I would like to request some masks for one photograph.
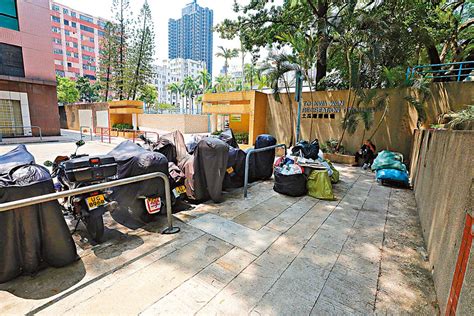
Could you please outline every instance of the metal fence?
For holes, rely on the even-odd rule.
[[[40,138],[41,142],[43,140],[41,127],[37,126],[33,126],[35,125],[30,126],[18,125],[15,125],[11,126],[0,126],[0,142],[2,141],[3,135],[3,131],[7,129],[12,130],[13,133],[9,133],[9,134],[13,134],[13,137],[24,136],[25,132],[25,128],[27,131],[28,129],[31,130],[32,135],[33,133],[33,129],[37,129],[38,130],[38,134]],[[16,129],[22,129],[23,131],[23,135],[17,135],[16,133]]]
[[[406,74],[406,80],[409,81],[414,79],[418,76],[428,79],[449,79],[449,81],[472,81],[473,79],[474,61],[469,61],[465,62],[447,63],[442,64],[438,64],[420,65],[413,67],[408,67]]]
[[[87,193],[125,185],[144,181],[156,178],[160,178],[163,179],[165,186],[165,199],[168,223],[168,227],[161,232],[164,234],[174,234],[179,232],[181,228],[173,226],[173,218],[172,214],[170,186],[168,176],[161,172],[157,172],[124,179],[102,183],[70,190],[48,194],[0,204],[0,213],[28,206],[35,205],[56,200],[63,198]]]

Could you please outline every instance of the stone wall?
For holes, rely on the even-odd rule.
[[[415,132],[411,169],[411,176],[426,245],[440,307],[443,315],[446,308],[461,245],[467,214],[474,216],[473,206],[474,182],[474,131],[445,131],[424,130]],[[473,252],[472,246],[457,309],[457,315],[474,315],[474,261]]]
[[[389,103],[388,112],[372,140],[379,150],[386,149],[403,153],[409,159],[412,143],[413,132],[417,126],[417,117],[416,112],[404,98],[410,94],[416,95],[416,91],[405,88],[397,88],[395,89],[384,89],[378,90],[378,95],[387,99]],[[340,90],[338,91],[319,91],[311,93],[307,92],[303,93],[303,103],[316,104],[325,104],[330,111],[338,107],[331,104],[343,104],[338,112],[321,113],[321,117],[308,119],[303,111],[301,119],[301,139],[311,139],[318,138],[322,143],[330,139],[339,139],[342,133],[341,123],[349,95],[349,90]],[[470,104],[474,104],[474,82],[448,83],[431,84],[431,96],[428,100],[427,111],[428,120],[426,126],[436,122],[440,114],[453,110],[459,110]],[[272,95],[268,95],[269,104],[267,112],[267,132],[276,136],[279,142],[290,143],[291,129],[296,130],[297,104],[294,100],[294,94],[290,94],[290,98],[282,92],[281,97],[281,103],[277,102]],[[343,144],[348,151],[354,152],[361,146],[363,139],[372,135],[384,111],[375,112],[374,126],[368,131],[364,132],[363,124],[359,123],[357,131],[352,135],[346,134]],[[351,98],[355,97],[352,92]]]
[[[171,131],[178,130],[184,133],[207,133],[209,130],[209,119],[208,115],[197,115],[175,114],[140,114],[138,117],[138,126],[143,130],[166,131]]]

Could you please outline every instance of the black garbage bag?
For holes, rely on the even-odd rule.
[[[225,174],[223,189],[237,188],[244,186],[245,165],[246,155],[245,151],[231,147],[229,149],[229,157],[227,165],[226,176]]]
[[[310,144],[308,141],[303,140],[297,143],[292,149],[292,155],[297,156],[302,156],[307,159],[311,159],[315,160],[318,159],[319,151],[320,148],[318,139],[314,139]]]
[[[187,152],[191,155],[193,155],[196,149],[198,144],[204,137],[200,135],[192,135],[191,139],[190,139],[186,142],[186,146]]]
[[[18,146],[9,152],[5,154],[0,156],[0,175],[8,173],[13,168],[18,166],[34,164],[35,160],[32,154],[27,151],[26,146],[22,144]]]
[[[218,138],[226,143],[230,146],[237,149],[239,148],[238,144],[236,140],[233,132],[232,129],[227,129],[220,134]]]
[[[307,194],[306,176],[302,174],[285,175],[280,172],[279,168],[276,168],[274,174],[275,181],[273,189],[277,192],[286,195],[290,196],[297,197],[303,196]]]
[[[194,174],[193,178],[194,192],[194,197],[196,201],[204,201],[211,199],[217,203],[222,201],[222,193],[223,181],[226,173],[228,158],[229,146],[219,139],[207,137],[200,141],[197,146],[194,155]]]
[[[273,171],[273,165],[275,157],[275,149],[266,151],[252,154],[250,158],[249,165],[249,182],[252,182],[260,180],[266,180],[272,177]],[[255,145],[255,149],[258,149],[276,145],[276,139],[271,135],[266,134],[262,134],[257,137]]]
[[[0,213],[0,283],[6,282],[22,274],[33,274],[48,266],[59,268],[78,260],[75,245],[63,216],[59,203],[54,201],[36,205],[24,207]],[[3,174],[0,175],[0,204],[46,194],[54,193],[54,186],[49,171],[44,167],[32,164],[13,167],[7,172],[2,168]],[[0,156],[0,166],[6,161],[12,162],[8,153],[5,161],[4,156]]]
[[[176,147],[172,141],[171,140],[164,137],[160,137],[157,142],[155,147],[154,150],[162,154],[167,158],[168,162],[177,163],[177,152]]]
[[[154,220],[156,217],[148,214],[144,200],[138,197],[160,197],[162,202],[165,203],[165,189],[163,180],[158,178],[148,180],[119,187],[113,188],[112,200],[118,201],[119,209],[112,213],[113,218],[122,223],[124,221],[116,218],[120,217],[125,219],[126,215],[132,215],[134,218],[146,223]],[[149,151],[130,141],[124,141],[111,151],[108,155],[114,157],[118,165],[117,179],[122,179],[150,173],[159,172],[169,175],[168,168],[168,162],[165,156],[161,153]],[[162,213],[166,211],[163,203],[162,208]]]

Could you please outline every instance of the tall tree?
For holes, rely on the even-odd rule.
[[[220,51],[216,53],[216,57],[220,57],[224,58],[225,62],[224,65],[224,75],[226,76],[228,75],[229,61],[230,60],[234,58],[238,57],[239,51],[239,50],[234,48],[230,49],[227,49],[222,46],[218,46],[218,48]]]
[[[148,83],[150,83],[153,75],[153,58],[155,51],[155,41],[154,26],[150,8],[148,2],[145,0],[144,4],[140,11],[133,33],[132,42],[130,49],[130,57],[129,55],[130,69],[132,69],[130,91],[127,98],[135,99],[138,91]]]
[[[85,102],[95,102],[99,101],[99,95],[100,87],[98,83],[91,84],[90,79],[82,76],[77,79],[76,84],[76,88],[78,89],[79,93],[79,97],[80,101]]]
[[[59,77],[55,78],[57,79],[57,93],[58,101],[61,103],[65,104],[74,103],[78,101],[79,101],[79,92],[77,88],[76,87],[76,83],[70,79],[57,76]]]
[[[122,100],[126,98],[127,88],[127,84],[129,83],[127,61],[128,60],[130,31],[130,5],[129,0],[113,0],[112,11],[115,20],[114,23],[116,27],[117,45],[116,49],[117,57],[117,63],[115,68],[114,85],[119,99]]]
[[[194,98],[197,93],[198,93],[199,89],[199,85],[198,81],[190,76],[188,76],[183,80],[184,91],[187,97],[190,102],[190,105],[191,115],[194,111]]]
[[[176,103],[172,104],[175,105],[176,105],[179,96],[181,92],[181,88],[179,84],[177,83],[171,83],[167,86],[167,90],[173,95],[174,94],[176,98]]]
[[[109,100],[110,93],[113,89],[113,72],[117,65],[117,48],[118,44],[117,40],[116,27],[113,23],[107,22],[104,29],[104,35],[101,40],[99,44],[100,53],[99,56],[98,79],[101,86],[102,94],[104,102]]]
[[[139,92],[140,93],[139,98],[139,100],[143,101],[148,109],[153,108],[155,105],[158,98],[158,92],[155,86],[150,84],[145,84],[147,85],[142,86]]]

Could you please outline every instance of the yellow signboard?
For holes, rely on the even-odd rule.
[[[241,122],[242,120],[242,116],[239,114],[234,114],[230,115],[230,121],[233,122]]]

